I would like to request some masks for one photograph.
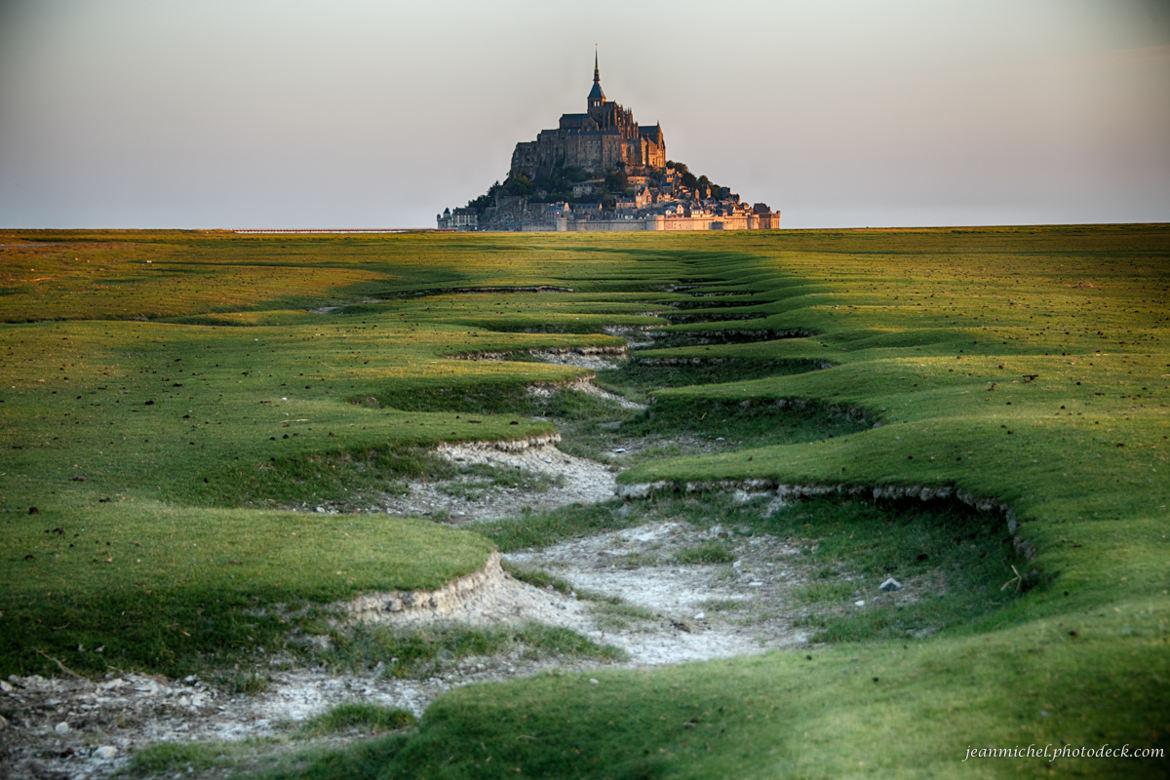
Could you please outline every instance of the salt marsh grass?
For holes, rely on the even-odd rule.
[[[277,776],[538,775],[738,776],[953,775],[969,744],[1124,744],[1169,747],[1170,692],[1167,512],[1170,460],[1170,227],[1138,225],[678,235],[551,235],[239,236],[225,233],[5,231],[0,304],[0,615],[0,672],[100,674],[111,666],[172,674],[228,668],[274,653],[302,653],[288,642],[289,626],[324,634],[329,603],[363,591],[434,586],[481,567],[493,548],[514,549],[639,523],[617,503],[499,521],[475,533],[358,511],[378,489],[441,468],[425,453],[441,441],[521,439],[574,429],[595,450],[607,431],[666,442],[682,434],[712,443],[706,451],[661,445],[620,478],[678,486],[679,514],[715,498],[683,492],[688,483],[742,482],[961,495],[998,510],[814,502],[741,522],[806,541],[828,571],[943,578],[958,599],[838,609],[846,590],[831,577],[800,592],[809,627],[824,644],[803,651],[638,671],[567,672],[457,690],[436,701],[416,729],[276,768]],[[603,325],[660,326],[667,335],[627,368],[602,373],[610,388],[653,401],[647,414],[628,420],[595,399],[572,399],[548,416],[534,409],[525,386],[570,381],[588,370],[523,360],[465,360],[456,355],[618,344]],[[1164,763],[1102,760],[1069,765],[1083,775],[1162,776]],[[1008,758],[976,772],[1038,774],[1048,767]],[[159,765],[203,761],[205,755],[160,747]],[[567,636],[524,639],[591,655]],[[291,511],[330,499],[346,514]],[[420,658],[443,658],[444,639],[419,650]],[[498,291],[434,294],[434,290],[499,287]],[[545,285],[556,292],[503,291]],[[742,510],[717,503],[723,519]]]

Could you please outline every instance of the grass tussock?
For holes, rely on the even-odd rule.
[[[317,737],[340,733],[351,733],[356,731],[365,734],[374,734],[404,729],[416,725],[417,720],[409,711],[363,702],[352,702],[335,706],[325,712],[311,718],[300,725],[299,732],[307,737]]]

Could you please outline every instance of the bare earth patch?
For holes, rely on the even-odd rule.
[[[625,649],[634,664],[661,664],[753,653],[805,643],[806,635],[791,625],[794,612],[784,592],[803,579],[798,551],[771,537],[737,537],[718,526],[703,529],[677,522],[659,522],[562,543],[546,549],[508,555],[507,560],[544,569],[582,590],[616,597],[644,611],[646,616],[607,621],[605,606],[592,606],[594,625],[576,629],[587,636]],[[710,555],[713,549],[723,561],[718,563],[686,562],[689,556]]]
[[[527,568],[540,567],[571,583],[582,595],[534,587],[505,574],[494,560],[469,588],[459,583],[432,593],[416,595],[403,603],[402,594],[363,595],[346,606],[348,611],[360,619],[402,626],[415,626],[439,620],[458,621],[475,625],[535,621],[572,630],[598,642],[622,648],[635,666],[706,659],[758,652],[805,643],[806,635],[791,626],[792,612],[784,591],[804,579],[799,562],[799,551],[770,536],[734,538],[718,526],[705,530],[677,522],[660,522],[570,541],[543,550],[510,554],[504,558]],[[723,551],[727,559],[716,564],[682,562],[688,554],[712,550]]]
[[[15,714],[1,733],[12,777],[49,778],[105,777],[125,766],[134,751],[159,742],[220,740],[227,741],[273,736],[286,731],[290,722],[303,720],[339,703],[361,701],[408,709],[419,715],[428,703],[453,685],[442,680],[399,680],[357,675],[335,676],[321,669],[272,670],[256,670],[271,677],[268,690],[256,694],[230,693],[190,676],[182,681],[138,674],[111,672],[101,681],[77,679],[11,676],[0,685],[0,708]]]
[[[594,383],[593,377],[583,377],[569,382],[546,386],[538,385],[531,386],[528,391],[532,395],[544,397],[550,397],[561,390],[570,390],[582,392],[593,397],[610,402],[627,411],[640,411],[648,408],[646,404],[633,401],[605,390]]]
[[[535,358],[543,362],[586,368],[593,370],[602,370],[618,368],[629,358],[625,351],[577,349],[575,350],[533,350],[530,354]]]
[[[544,512],[577,503],[596,503],[614,498],[616,494],[615,474],[609,467],[596,462],[562,453],[551,441],[514,449],[501,448],[504,443],[489,442],[443,445],[434,450],[440,457],[461,465],[478,465],[539,475],[548,478],[548,483],[538,489],[477,483],[475,478],[461,477],[451,480],[410,483],[407,495],[384,497],[381,508],[389,514],[430,516],[458,523],[492,520],[522,514],[526,511]]]

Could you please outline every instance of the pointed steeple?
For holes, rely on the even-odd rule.
[[[601,86],[600,81],[597,50],[595,44],[595,64],[593,82],[593,86],[588,96],[587,103],[590,110],[598,108],[607,101]]]

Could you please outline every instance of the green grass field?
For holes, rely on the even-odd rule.
[[[202,232],[3,232],[0,284],[0,675],[135,669],[172,675],[229,669],[254,657],[308,654],[289,631],[321,632],[329,603],[370,590],[431,587],[481,567],[494,544],[485,535],[373,512],[313,513],[319,503],[354,511],[393,486],[449,468],[426,453],[437,442],[532,437],[560,424],[586,441],[602,413],[581,404],[538,420],[522,388],[589,372],[527,360],[456,360],[469,352],[619,344],[602,326],[676,323],[630,367],[598,376],[607,388],[654,403],[617,428],[630,436],[705,436],[712,445],[696,455],[667,450],[638,460],[621,481],[661,483],[656,501],[686,501],[686,483],[751,480],[856,493],[930,491],[963,496],[992,510],[850,500],[818,502],[759,531],[824,537],[824,558],[881,567],[873,552],[916,543],[916,526],[935,557],[951,538],[960,552],[948,561],[970,596],[946,608],[937,633],[897,636],[886,623],[834,619],[819,627],[825,642],[803,651],[634,671],[568,672],[459,689],[440,698],[416,725],[330,752],[315,747],[271,776],[348,777],[446,776],[774,777],[1010,775],[1165,776],[1165,758],[964,759],[970,747],[1170,748],[1170,227],[1144,225],[703,234],[242,236]],[[493,539],[551,539],[630,521],[605,507],[493,524]],[[886,568],[897,577],[915,563],[890,554]],[[979,565],[963,565],[964,543],[980,554]]]

